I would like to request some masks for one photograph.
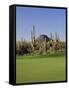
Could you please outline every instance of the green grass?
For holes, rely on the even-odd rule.
[[[66,61],[64,60],[66,60],[64,55],[60,54],[62,55],[56,54],[53,54],[49,55],[42,55],[28,56],[16,56],[16,83],[29,83],[33,82],[31,83],[36,82],[44,82],[59,81],[64,81],[66,78],[66,70],[65,72],[66,68],[65,64],[66,66]]]

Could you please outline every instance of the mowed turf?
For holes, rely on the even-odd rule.
[[[16,83],[29,83],[40,82],[44,82],[59,81],[64,81],[66,78],[66,60],[64,55],[49,56],[42,55],[40,56],[16,56]]]

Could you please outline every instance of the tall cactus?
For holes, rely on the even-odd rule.
[[[53,39],[53,36],[51,31],[51,39]]]

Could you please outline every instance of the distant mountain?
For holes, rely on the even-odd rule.
[[[45,37],[47,42],[51,39],[46,35],[43,34],[41,35],[37,38],[36,37],[35,43],[36,41],[37,48],[39,48],[40,43],[43,43],[41,42],[45,40]]]
[[[46,37],[46,41],[49,41],[51,39],[46,35],[43,34],[39,36],[36,40],[36,42],[37,42],[45,40]]]

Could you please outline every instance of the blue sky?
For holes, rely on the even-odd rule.
[[[50,38],[50,34],[52,31],[53,35],[56,31],[59,36],[61,40],[65,41],[66,24],[65,21],[66,21],[65,10],[63,9],[58,9],[44,8],[37,8],[31,7],[33,8],[29,7],[21,7],[17,6],[16,9],[16,38],[17,42],[19,39],[20,41],[22,36],[23,38],[24,39],[28,41],[32,40],[31,39],[31,32],[33,28],[33,25],[35,25],[35,33],[36,39],[39,35],[44,34],[45,34],[49,36]]]

